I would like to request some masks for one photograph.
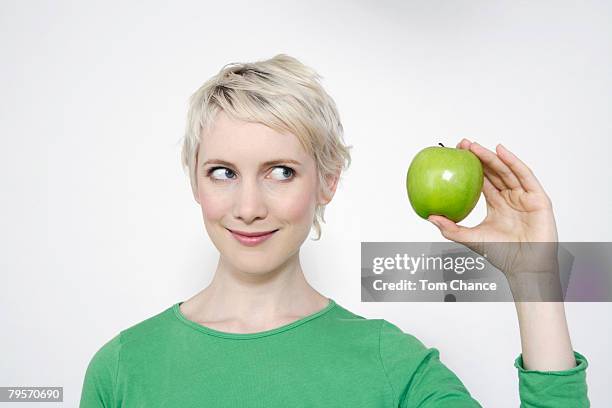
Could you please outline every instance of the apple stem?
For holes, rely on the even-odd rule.
[[[442,143],[438,143],[440,146],[445,147]]]

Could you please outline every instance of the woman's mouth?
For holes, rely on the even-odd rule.
[[[247,232],[243,231],[231,230],[226,228],[232,235],[232,236],[242,244],[246,246],[254,246],[259,244],[263,242],[272,236],[278,229],[270,231],[254,232]]]

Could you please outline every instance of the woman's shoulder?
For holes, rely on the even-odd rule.
[[[115,371],[121,348],[121,333],[119,333],[110,339],[105,341],[96,351],[93,355],[88,366],[88,371],[98,373],[105,372],[110,373]]]
[[[158,339],[162,336],[168,334],[167,326],[172,323],[171,316],[172,306],[164,310],[131,325],[119,331],[110,339],[105,341],[102,346],[98,348],[92,360],[100,364],[100,360],[107,363],[117,360],[120,353],[127,347],[142,347],[143,344],[151,344],[151,340]]]
[[[107,404],[113,404],[115,396],[120,361],[131,354],[129,350],[136,350],[140,353],[149,353],[148,348],[157,343],[151,339],[159,339],[162,334],[170,332],[166,328],[170,321],[169,314],[172,310],[171,306],[165,310],[143,320],[118,332],[111,338],[103,343],[93,354],[87,366],[83,386],[81,398],[81,406],[89,406],[98,405],[100,400]]]
[[[174,304],[160,312],[134,324],[120,331],[121,340],[124,345],[143,340],[148,340],[157,339],[169,333],[167,328],[175,323],[173,316]]]
[[[408,348],[412,350],[421,350],[425,347],[421,341],[415,336],[403,330],[397,325],[386,319],[382,318],[367,318],[351,311],[344,307],[337,304],[335,313],[330,316],[333,323],[341,330],[349,332],[352,335],[375,337],[378,342],[384,344],[390,343],[397,347]]]

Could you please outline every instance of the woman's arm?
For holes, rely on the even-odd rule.
[[[521,383],[521,401],[536,401],[545,403],[561,396],[575,399],[579,406],[587,406],[585,371],[587,364],[585,357],[573,351],[564,309],[563,297],[559,282],[557,255],[557,230],[551,201],[532,171],[515,155],[500,144],[495,153],[474,142],[464,139],[456,147],[470,150],[482,161],[484,173],[483,192],[486,200],[487,216],[480,224],[472,228],[460,226],[443,216],[433,215],[428,219],[437,226],[445,238],[465,245],[481,255],[487,247],[495,250],[488,260],[505,274],[514,297],[521,337],[522,353],[516,362]]]
[[[482,162],[485,175],[483,190],[487,203],[487,216],[483,222],[474,228],[461,227],[442,216],[431,216],[430,220],[440,228],[444,236],[454,241],[463,243],[479,252],[484,252],[484,246],[475,249],[473,243],[494,243],[495,247],[488,259],[505,273],[514,296],[520,329],[524,368],[531,370],[563,370],[576,366],[574,358],[561,295],[556,285],[558,274],[556,259],[557,232],[551,201],[531,170],[511,152],[499,145],[497,155],[476,143],[463,139],[456,147],[471,150]],[[539,243],[531,253],[521,250],[520,243]],[[558,300],[553,302],[544,300]]]

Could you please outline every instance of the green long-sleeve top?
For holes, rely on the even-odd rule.
[[[179,302],[160,313],[122,331],[100,348],[93,356],[87,368],[81,393],[80,408],[233,407],[284,407],[368,407],[480,407],[456,375],[440,361],[438,349],[425,347],[419,340],[384,319],[366,319],[349,311],[331,299],[327,307],[304,318],[271,330],[246,334],[222,332],[203,326],[188,319],[181,313]],[[543,372],[524,370],[520,354],[515,361],[519,379],[519,390],[522,407],[588,407],[586,376],[587,359],[575,351],[577,366],[568,370]]]

